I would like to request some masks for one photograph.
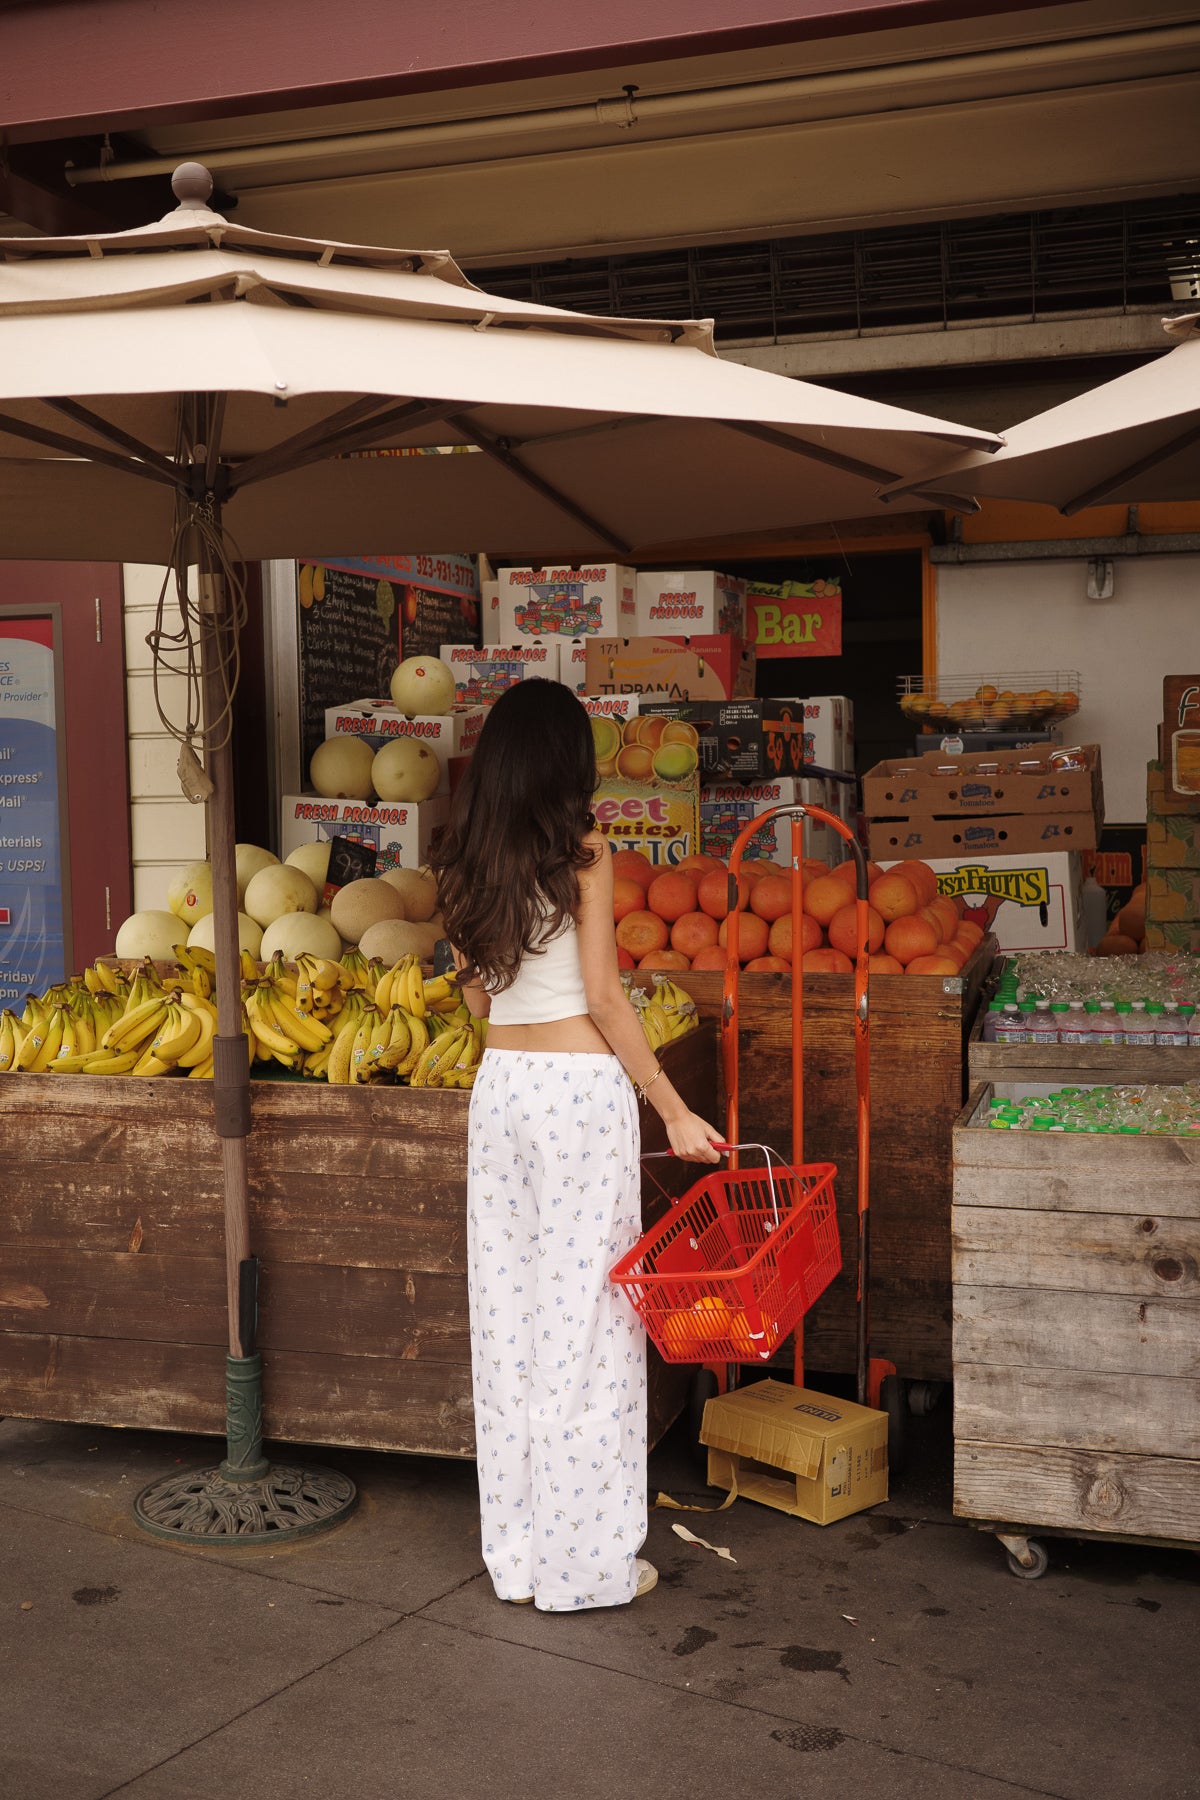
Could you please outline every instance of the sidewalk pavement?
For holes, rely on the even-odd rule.
[[[0,1424],[0,1793],[7,1800],[284,1800],[319,1794],[354,1800],[637,1800],[658,1794],[698,1799],[1016,1800],[1025,1794],[1067,1800],[1185,1800],[1200,1795],[1200,1560],[1184,1552],[1055,1541],[1049,1575],[1035,1584],[1012,1579],[996,1542],[953,1521],[949,1507],[949,1407],[930,1417],[911,1421],[909,1468],[885,1506],[821,1530],[745,1500],[713,1518],[653,1511],[647,1553],[662,1571],[658,1589],[628,1608],[556,1616],[496,1602],[480,1563],[474,1466],[428,1459],[315,1450],[306,1459],[347,1469],[363,1495],[357,1513],[336,1531],[287,1549],[188,1549],[145,1537],[131,1521],[132,1496],[160,1474],[213,1461],[213,1440],[9,1420]],[[651,1491],[711,1503],[678,1426],[651,1459]],[[733,1565],[671,1534],[677,1519],[737,1557]]]

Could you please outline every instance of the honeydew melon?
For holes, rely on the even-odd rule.
[[[399,711],[408,715],[443,715],[451,712],[455,697],[455,684],[453,672],[439,657],[413,656],[402,661],[391,677],[390,688],[393,703]]]
[[[174,946],[186,940],[187,928],[174,911],[144,910],[130,915],[119,928],[115,940],[115,954],[122,958],[140,959],[148,957],[156,961],[174,961]]]
[[[435,793],[440,780],[441,770],[437,758],[427,746],[411,738],[397,738],[385,743],[374,756],[371,769],[371,785],[382,801],[420,803]]]
[[[201,918],[213,910],[212,871],[207,861],[198,861],[190,864],[174,877],[169,885],[167,895],[168,907],[189,928]]]
[[[401,920],[404,916],[403,904],[395,889],[381,878],[369,877],[348,883],[334,895],[331,911],[332,921],[340,937],[347,943],[358,945],[368,929],[384,920]]]
[[[263,847],[247,843],[240,843],[235,846],[235,859],[239,904],[243,904],[246,887],[255,874],[265,867],[276,865],[279,860],[273,853]]]
[[[362,739],[344,735],[336,735],[325,740],[314,753],[310,765],[310,776],[314,790],[323,797],[366,801],[371,798],[373,751]]]
[[[286,864],[279,864],[259,870],[247,887],[244,902],[246,911],[263,929],[285,914],[300,911],[316,914],[320,902],[316,887],[302,869]]]
[[[262,934],[261,959],[265,962],[280,953],[285,959],[293,960],[304,953],[335,960],[343,954],[341,940],[330,920],[307,911],[299,911],[282,915],[270,924]]]
[[[328,838],[315,840],[300,845],[287,856],[284,864],[300,868],[307,875],[319,892],[323,890],[327,875],[332,841]]]
[[[239,950],[245,950],[257,960],[260,954],[262,935],[261,928],[255,920],[242,911],[238,913],[238,940]],[[189,949],[197,947],[215,951],[215,915],[210,913],[199,920],[189,933],[186,944]]]

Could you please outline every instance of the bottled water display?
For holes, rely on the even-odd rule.
[[[1050,1094],[1022,1099],[993,1098],[988,1116],[980,1122],[988,1128],[1042,1132],[1132,1135],[1200,1136],[1200,1082],[1174,1085],[1066,1086]]]
[[[985,1017],[983,1035],[988,1042],[1147,1047],[1200,1048],[1200,958],[1172,951],[1146,953],[1134,958],[1096,958],[1066,952],[1027,952],[1009,958]]]

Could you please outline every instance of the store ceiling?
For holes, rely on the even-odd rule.
[[[221,193],[236,198],[238,221],[264,228],[366,241],[446,245],[472,266],[714,243],[1175,193],[1200,186],[1200,26],[1195,7],[1164,0],[1078,0],[987,17],[751,50],[239,117],[143,125],[113,142],[115,162],[139,164],[138,195],[150,195],[175,161],[192,157],[212,163]],[[85,178],[100,163],[100,140],[70,143],[78,201],[99,206],[134,197],[134,188]],[[29,223],[32,211],[13,201],[7,204]],[[56,146],[37,146],[45,168]]]

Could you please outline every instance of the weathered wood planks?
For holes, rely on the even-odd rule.
[[[208,1085],[183,1081],[20,1076],[0,1081],[0,1125],[7,1164],[0,1204],[0,1414],[217,1433],[224,1429],[225,1278],[220,1163]],[[461,1456],[473,1455],[465,1258],[466,1093],[436,1090],[327,1088],[323,1083],[254,1083],[250,1163],[252,1243],[261,1260],[260,1346],[265,1362],[265,1429],[269,1438]],[[662,1055],[675,1083],[697,1110],[716,1116],[716,1033],[707,1025]],[[650,1429],[657,1438],[682,1407],[692,1371],[665,1365],[650,1352]],[[685,1165],[653,1164],[667,1191],[680,1192],[692,1178]],[[658,1115],[644,1108],[642,1137],[647,1150],[666,1146]],[[666,1203],[648,1182],[645,1216],[656,1217]]]
[[[955,1130],[954,1214],[955,1508],[960,1515],[997,1524],[1200,1542],[1200,1145],[1188,1138],[998,1132],[970,1123],[985,1112],[990,1087],[976,1086]]]

